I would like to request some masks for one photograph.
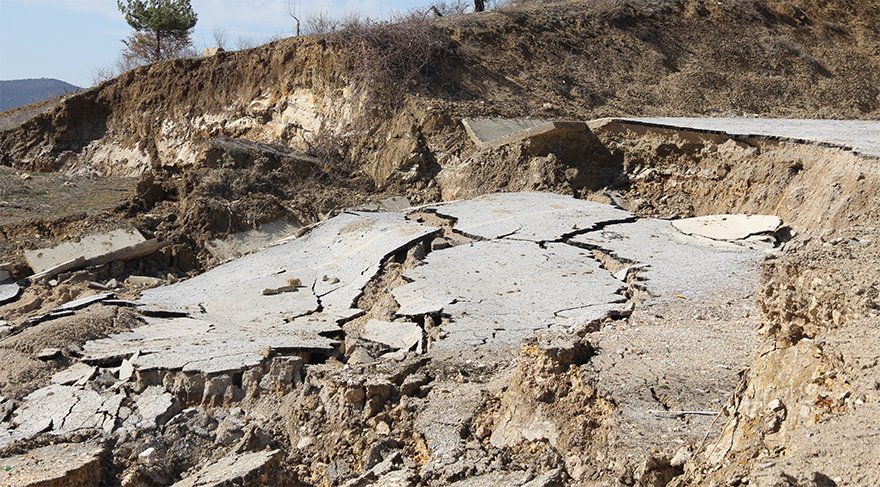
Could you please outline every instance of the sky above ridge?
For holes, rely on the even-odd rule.
[[[0,80],[32,78],[55,78],[83,87],[91,86],[99,68],[113,65],[124,45],[120,42],[132,32],[117,9],[116,0],[0,0]],[[229,48],[262,43],[271,37],[293,35],[294,23],[288,14],[288,0],[192,0],[193,8],[200,17],[193,34],[194,44],[198,51],[214,46],[214,30],[226,31]],[[396,12],[405,12],[431,2],[429,0],[296,0],[301,20],[323,12],[338,19],[354,12],[372,18],[384,18]]]

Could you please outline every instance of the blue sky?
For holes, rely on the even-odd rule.
[[[90,86],[98,68],[113,65],[122,47],[121,40],[130,34],[131,30],[118,11],[115,0],[0,0],[0,79],[56,78],[81,86]],[[234,47],[238,38],[259,42],[278,34],[291,35],[294,27],[287,11],[288,0],[192,0],[192,4],[200,18],[193,34],[195,45],[200,50],[213,45],[213,31],[221,28],[227,32],[230,45]],[[338,18],[354,11],[372,17],[384,17],[394,12],[405,11],[430,2],[430,0],[298,0],[302,18],[324,11]]]

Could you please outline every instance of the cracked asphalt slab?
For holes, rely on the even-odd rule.
[[[641,219],[613,206],[548,193],[503,193],[422,208],[452,222],[451,231],[470,237],[431,252],[429,243],[445,230],[411,220],[408,212],[345,212],[319,225],[297,240],[263,249],[180,283],[145,291],[136,303],[144,315],[142,326],[84,344],[82,360],[100,371],[70,385],[57,384],[32,392],[0,427],[0,444],[8,445],[46,433],[61,435],[89,429],[110,437],[140,424],[156,424],[179,406],[176,397],[251,397],[280,357],[299,360],[284,376],[316,355],[344,360],[342,325],[370,311],[357,307],[366,287],[381,276],[386,259],[421,246],[427,254],[402,272],[403,283],[388,291],[396,302],[402,332],[439,317],[440,334],[432,338],[422,329],[426,347],[408,353],[424,353],[435,360],[510,361],[524,340],[538,333],[586,334],[598,351],[590,363],[604,393],[618,398],[623,436],[639,437],[657,433],[658,421],[648,410],[715,408],[724,390],[710,385],[732,382],[756,345],[751,319],[760,264],[766,253],[734,243],[685,235],[666,220]],[[432,421],[430,411],[447,407],[439,391],[427,395],[427,408],[417,422],[436,458],[448,456],[461,435],[462,422]],[[665,423],[675,423],[669,441],[694,433],[696,421],[666,418]],[[105,378],[123,360],[135,371],[108,387]],[[464,422],[475,414],[482,401],[456,402],[456,413]],[[446,395],[477,397],[487,386],[472,384]],[[169,384],[184,381],[196,389],[170,394]],[[692,377],[668,375],[665,370],[692,370]],[[122,388],[128,381],[145,382],[142,387]],[[711,360],[723,356],[724,369]],[[105,377],[101,385],[93,375]],[[730,310],[740,310],[732,320]]]
[[[736,136],[755,136],[800,141],[816,142],[848,149],[861,154],[876,158],[880,157],[880,121],[872,120],[836,120],[802,119],[726,118],[649,117],[618,119],[622,122],[636,123],[654,126],[676,128],[680,129],[723,133]]]

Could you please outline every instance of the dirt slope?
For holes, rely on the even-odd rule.
[[[441,150],[451,149],[436,132],[449,132],[449,114],[549,115],[582,119],[625,114],[756,114],[770,116],[869,118],[880,115],[880,32],[880,8],[874,2],[724,2],[693,0],[655,1],[560,2],[523,7],[437,21],[435,26],[453,42],[432,55],[417,85],[390,87],[420,101],[391,112],[365,108],[363,95],[351,82],[361,65],[346,56],[352,39],[290,38],[260,48],[202,59],[171,61],[136,70],[70,99],[62,107],[3,134],[0,149],[3,164],[29,168],[95,170],[104,174],[139,174],[151,167],[192,163],[201,140],[221,135],[284,143],[303,149],[320,142],[319,135],[344,134],[349,156],[370,166],[399,167],[410,152],[389,147],[390,141],[411,136]],[[388,89],[374,84],[368,91]],[[435,114],[438,101],[443,115]]]

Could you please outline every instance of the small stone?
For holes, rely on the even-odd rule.
[[[267,288],[263,289],[262,294],[267,296],[280,294],[288,292],[294,292],[298,290],[298,286],[289,285],[283,286],[276,288]]]
[[[429,378],[424,374],[419,373],[408,376],[403,382],[400,387],[401,396],[415,396],[423,386],[429,382]]]
[[[692,457],[692,452],[689,446],[685,445],[680,448],[669,462],[672,467],[680,467],[686,464]]]
[[[287,277],[286,282],[288,286],[298,287],[302,286],[302,281],[298,278],[288,278]]]
[[[32,178],[32,176],[28,173],[23,173],[19,176],[21,180],[28,180]]]
[[[111,279],[105,283],[106,288],[109,289],[114,289],[119,287],[119,285],[118,281],[114,278]]]
[[[438,237],[431,241],[431,250],[434,251],[446,249],[452,246],[449,241],[442,237]]]
[[[375,361],[374,357],[371,356],[365,349],[361,347],[357,347],[350,355],[348,359],[347,363],[352,365],[365,364],[371,363]]]
[[[99,290],[105,290],[109,289],[106,285],[98,282],[93,281],[89,281],[87,285],[89,288]]]
[[[139,288],[150,288],[157,287],[165,282],[163,280],[158,278],[145,276],[130,276],[125,280],[126,286],[130,287]]]
[[[145,450],[138,455],[138,463],[145,465],[152,465],[155,460],[155,448],[151,447]]]
[[[387,422],[384,421],[380,421],[376,426],[376,433],[383,436],[389,435],[391,431],[389,426]]]
[[[55,348],[44,348],[37,354],[37,358],[41,360],[53,360],[60,357],[62,353],[61,349]]]
[[[352,404],[356,404],[364,401],[366,394],[364,388],[360,386],[354,386],[347,389],[345,393],[345,397],[346,401]]]
[[[126,382],[133,376],[134,372],[134,367],[131,361],[127,359],[123,359],[122,363],[120,367],[118,376],[120,381]]]

